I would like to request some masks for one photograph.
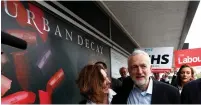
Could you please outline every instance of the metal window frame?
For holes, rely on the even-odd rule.
[[[125,34],[126,32],[126,35],[130,38],[134,45],[135,44],[139,49],[140,47],[140,46],[138,42],[134,39],[128,31],[127,31],[119,20],[112,12],[106,5],[103,1],[97,1],[98,5],[109,15],[114,22],[118,25],[120,29],[122,29]]]
[[[109,41],[107,41],[104,39],[100,37],[94,33],[78,23],[78,22],[75,21],[61,12],[50,5],[44,1],[36,1],[36,2],[46,8],[59,16],[63,18],[69,22],[76,26],[82,30],[88,33],[94,37],[101,41],[112,48],[116,50],[125,56],[127,56],[131,54],[125,50],[120,46],[105,36],[103,35],[105,34],[103,34],[97,30],[98,32],[98,34],[99,32],[101,36],[106,37],[106,39]],[[93,26],[91,26],[83,20],[84,23],[86,23],[85,25],[92,27]],[[65,11],[68,9],[66,8],[64,11]],[[63,5],[60,7],[64,7]],[[78,16],[76,19],[79,18]],[[54,1],[53,2],[54,4]],[[118,47],[120,48],[117,48]],[[124,51],[121,51],[122,50]]]

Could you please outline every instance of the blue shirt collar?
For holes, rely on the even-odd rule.
[[[149,78],[149,83],[148,87],[146,91],[140,93],[143,95],[143,96],[147,94],[152,94],[153,88],[153,82],[152,78]],[[134,88],[136,88],[140,90],[141,89],[137,88],[134,84]]]

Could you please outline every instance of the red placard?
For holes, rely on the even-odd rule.
[[[160,73],[171,72],[171,69],[152,69],[151,72],[154,73]]]
[[[201,48],[198,48],[194,49],[180,50],[175,51],[174,53],[175,59],[174,57],[175,62],[175,66],[176,68],[180,68],[181,65],[186,64],[190,65],[191,66],[201,66]]]

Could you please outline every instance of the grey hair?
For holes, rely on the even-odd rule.
[[[146,56],[148,60],[149,65],[151,66],[151,60],[149,56],[149,54],[142,50],[134,50],[132,54],[130,55],[132,56],[139,55],[137,54],[142,54]]]

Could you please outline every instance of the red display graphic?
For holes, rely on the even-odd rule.
[[[23,89],[23,90],[27,90],[29,85],[28,84],[29,81],[28,76],[29,76],[28,69],[28,64],[27,60],[25,56],[26,51],[22,51],[24,52],[14,52],[12,53],[14,61],[16,74],[17,79],[20,85]]]
[[[22,3],[17,0],[13,1],[9,1],[5,2],[2,1],[2,3],[5,9],[4,3],[5,4],[6,2],[7,6],[7,7],[9,14],[13,15],[11,16],[16,16],[16,19],[19,25],[23,27],[26,27],[28,25],[27,22],[28,18],[27,17],[27,12],[23,5],[22,4]]]
[[[37,33],[28,31],[22,30],[7,30],[6,32],[10,33],[9,34],[24,40],[28,43],[30,44],[34,44],[34,46],[37,42],[36,38],[36,34]]]
[[[12,80],[9,79],[3,75],[1,75],[1,96],[2,96],[11,88],[11,84]]]
[[[50,79],[47,84],[47,85],[46,89],[49,94],[52,95],[52,93],[56,87],[58,87],[60,85],[64,78],[64,72],[62,68],[58,70]]]
[[[170,72],[172,70],[170,69],[152,69],[151,72],[154,73],[161,73]]]
[[[8,15],[14,18],[16,18],[17,23],[22,27],[31,27],[37,31],[44,42],[46,42],[48,34],[48,29],[50,27],[46,25],[48,24],[45,20],[43,11],[39,8],[35,6],[32,4],[28,3],[29,7],[29,9],[25,9],[25,8],[21,2],[17,1],[4,1],[2,2],[2,6],[3,6],[5,10]]]
[[[182,50],[178,50],[174,52],[175,58],[175,66],[176,68],[180,68],[181,65],[186,64],[190,65],[191,66],[201,66],[201,48],[197,48],[195,49],[190,49]]]
[[[19,91],[21,92],[17,92],[7,96],[1,99],[1,104],[33,104],[35,101],[36,96],[35,93],[26,91]]]
[[[38,91],[39,93],[40,104],[51,104],[51,99],[49,93],[41,90]]]
[[[48,36],[48,32],[44,30],[45,24],[44,25],[44,20],[43,19],[44,15],[43,11],[39,8],[29,3],[28,2],[30,11],[32,11],[34,13],[35,17],[34,21],[32,21],[32,28],[33,26],[36,30],[41,31],[40,34],[40,36],[45,43],[46,41]]]

